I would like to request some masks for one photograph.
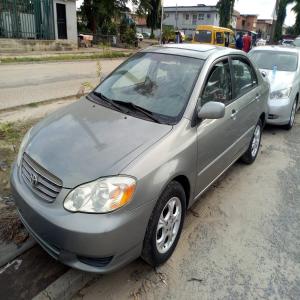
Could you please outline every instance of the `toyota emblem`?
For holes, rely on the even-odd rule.
[[[38,178],[36,174],[32,173],[30,175],[30,182],[32,186],[36,186],[38,183]]]

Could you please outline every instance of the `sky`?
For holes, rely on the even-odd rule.
[[[276,0],[236,0],[235,9],[239,11],[240,13],[245,14],[258,14],[260,18],[272,18],[272,14],[274,10]],[[176,6],[176,4],[179,6],[187,6],[196,5],[200,3],[207,5],[216,5],[217,0],[164,0],[164,6]],[[289,5],[287,9],[287,17],[285,21],[286,25],[290,26],[294,25],[295,21],[295,16],[291,9],[293,5]],[[77,7],[80,6],[83,0],[77,0]]]

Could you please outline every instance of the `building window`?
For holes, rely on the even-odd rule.
[[[211,18],[211,14],[207,14],[207,18],[210,19]]]
[[[199,13],[198,16],[198,20],[204,20],[204,14],[203,13]]]
[[[192,25],[196,25],[197,23],[197,16],[195,13],[192,17]]]
[[[244,28],[246,21],[245,20],[242,20],[242,25]]]
[[[189,14],[186,14],[185,17],[186,20],[189,20]]]

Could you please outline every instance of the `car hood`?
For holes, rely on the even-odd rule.
[[[292,86],[294,80],[295,74],[294,72],[278,71],[277,70],[274,74],[272,70],[261,69],[261,71],[264,71],[267,75],[267,77],[270,83],[270,90],[271,92],[287,88],[287,87]]]
[[[33,159],[45,169],[62,180],[64,188],[72,188],[83,183],[91,181],[103,176],[115,175],[119,174],[128,164],[146,149],[165,135],[172,129],[172,126],[160,124],[130,116],[93,103],[85,98],[54,113],[42,121],[33,128],[25,152]]]

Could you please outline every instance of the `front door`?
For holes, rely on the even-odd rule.
[[[230,66],[227,58],[216,62],[210,72],[205,87],[199,100],[202,107],[206,102],[213,101],[225,103],[225,115],[223,118],[214,120],[202,120],[198,126],[197,131],[198,152],[197,157],[197,195],[208,187],[216,177],[222,173],[235,159],[237,151],[237,147],[236,143],[239,138],[240,130],[239,130],[236,116],[237,110],[236,103],[233,99]]]
[[[57,25],[58,35],[58,39],[67,39],[67,33],[66,14],[66,6],[67,5],[58,3],[56,4],[57,20]]]

